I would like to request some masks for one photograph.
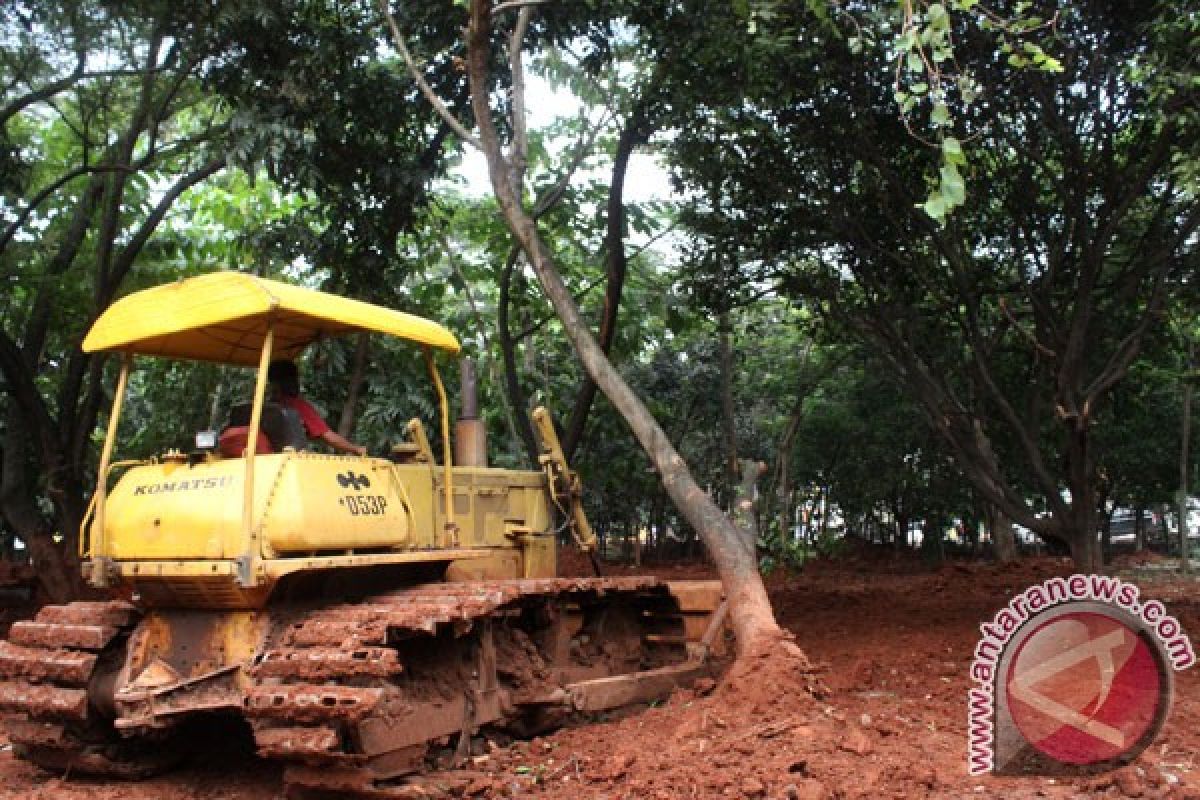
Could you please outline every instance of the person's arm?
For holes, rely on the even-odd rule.
[[[301,397],[294,397],[289,400],[291,406],[298,412],[304,424],[306,432],[310,439],[319,439],[340,452],[352,453],[361,456],[365,456],[367,451],[365,447],[354,444],[330,428],[313,406]]]
[[[326,431],[320,435],[320,439],[338,451],[352,453],[359,456],[364,456],[368,453],[366,448],[351,442],[332,429],[326,429]]]

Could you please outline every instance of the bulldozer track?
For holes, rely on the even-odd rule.
[[[435,757],[470,755],[472,737],[487,727],[516,732],[578,712],[615,705],[631,688],[604,684],[628,675],[644,676],[659,693],[694,673],[679,669],[699,663],[684,630],[683,612],[667,584],[650,577],[506,580],[418,585],[371,596],[362,601],[315,608],[275,607],[261,646],[249,663],[226,665],[189,701],[187,689],[171,689],[170,716],[163,716],[166,704],[138,706],[134,695],[105,696],[137,630],[140,612],[128,603],[78,603],[43,608],[33,621],[15,623],[9,641],[0,642],[0,709],[12,712],[6,728],[18,754],[48,769],[129,778],[156,772],[181,753],[171,751],[170,732],[176,722],[211,708],[235,709],[249,724],[259,756],[282,763],[288,796],[400,798],[436,794],[437,776],[422,775]]]
[[[670,603],[667,586],[654,578],[613,578],[609,579],[548,579],[429,584],[375,596],[362,603],[337,606],[302,615],[282,628],[251,670],[256,682],[245,699],[259,755],[285,762],[284,780],[290,797],[347,796],[394,798],[430,795],[432,783],[413,776],[423,770],[432,745],[457,743],[458,752],[469,752],[470,736],[484,725],[499,725],[561,692],[548,639],[535,643],[538,631],[527,622],[589,607],[606,608],[619,598],[649,620],[655,610]],[[638,629],[638,662],[682,660],[687,652],[678,648],[669,658],[645,650],[657,647],[650,633]],[[566,652],[575,646],[574,661],[587,660],[577,642],[566,642]],[[553,638],[549,625],[541,631]]]
[[[103,602],[81,602],[43,607],[33,620],[14,622],[7,641],[0,641],[0,710],[12,713],[5,725],[16,754],[45,768],[56,771],[137,779],[160,770],[172,760],[150,747],[139,752],[120,741],[95,706],[95,679],[99,660],[133,628],[141,614],[133,605],[119,601]]]

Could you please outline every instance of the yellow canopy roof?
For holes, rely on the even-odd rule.
[[[461,347],[453,334],[438,324],[417,316],[238,272],[216,272],[133,293],[115,302],[97,319],[83,343],[84,352],[120,351],[232,364],[257,365],[269,321],[275,325],[274,357],[292,359],[318,338],[356,331],[379,332],[457,353]]]

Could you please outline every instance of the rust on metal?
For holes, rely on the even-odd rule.
[[[5,725],[10,741],[16,744],[46,747],[66,747],[65,729],[61,725],[47,722],[16,718],[10,718]]]
[[[285,719],[297,722],[319,722],[338,719],[352,721],[360,719],[372,711],[383,695],[383,689],[347,687],[334,685],[289,684],[285,685],[255,687],[246,694],[245,711],[251,716]]]
[[[254,735],[259,755],[266,757],[307,759],[316,756],[326,756],[336,752],[340,744],[340,739],[336,730],[329,727],[278,727],[256,730]]]
[[[72,625],[106,625],[116,627],[122,627],[133,621],[139,613],[131,604],[119,601],[107,602],[76,602],[64,605],[52,605],[43,607],[35,617],[36,622]]]
[[[334,794],[395,798],[413,795],[412,774],[424,768],[429,742],[471,733],[536,707],[539,715],[608,708],[657,696],[704,671],[679,642],[697,639],[716,624],[719,588],[699,584],[676,588],[651,577],[494,580],[420,585],[376,595],[361,603],[218,623],[210,612],[153,612],[130,637],[123,684],[115,688],[111,712],[92,701],[122,736],[153,734],[192,714],[239,709],[251,722],[259,755],[283,761],[288,790],[312,789]],[[25,712],[10,722],[11,739],[29,758],[45,765],[73,763],[72,770],[118,775],[127,762],[106,760],[67,727],[49,723],[91,715],[86,686],[97,687],[97,654],[137,617],[128,604],[78,603],[47,608],[33,622],[14,624],[12,639],[0,648],[0,709]],[[421,656],[427,642],[448,656],[445,663]],[[629,623],[612,624],[609,595],[618,595],[615,606]],[[530,623],[546,633],[545,641],[531,639]]]
[[[12,681],[0,684],[0,710],[13,711],[22,711],[35,718],[45,717],[81,720],[86,719],[88,703],[86,690],[63,688]]]
[[[349,650],[329,647],[271,650],[264,653],[254,672],[258,677],[283,677],[308,680],[363,676],[386,677],[400,673],[402,668],[395,650],[381,647],[356,647]]]
[[[20,621],[13,624],[10,630],[9,639],[14,644],[31,647],[39,647],[51,649],[65,647],[94,651],[102,650],[116,633],[116,626],[102,625]]]
[[[24,647],[0,640],[0,676],[11,678],[24,678],[34,682],[51,681],[74,684],[86,683],[94,667],[97,658],[96,654],[64,650],[51,650]]]
[[[148,777],[171,765],[177,759],[171,755],[158,753],[144,754],[139,758],[127,760],[111,757],[102,749],[89,748],[69,741],[65,746],[56,745],[48,746],[32,745],[22,746],[22,756],[33,761],[43,768],[73,775],[87,775],[136,780]]]
[[[439,626],[470,621],[526,599],[536,599],[551,595],[596,594],[656,590],[666,596],[666,584],[653,577],[623,577],[619,578],[559,578],[432,584],[381,596],[368,605],[340,606],[318,612],[291,627],[285,639],[287,644],[302,647],[337,647],[383,644],[389,635],[433,634]]]

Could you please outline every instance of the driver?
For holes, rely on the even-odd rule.
[[[355,444],[331,429],[314,407],[300,396],[300,385],[298,369],[294,362],[281,360],[272,362],[269,366],[268,375],[272,400],[282,406],[293,409],[299,416],[309,439],[319,439],[338,451],[363,456],[368,452],[365,447]]]

